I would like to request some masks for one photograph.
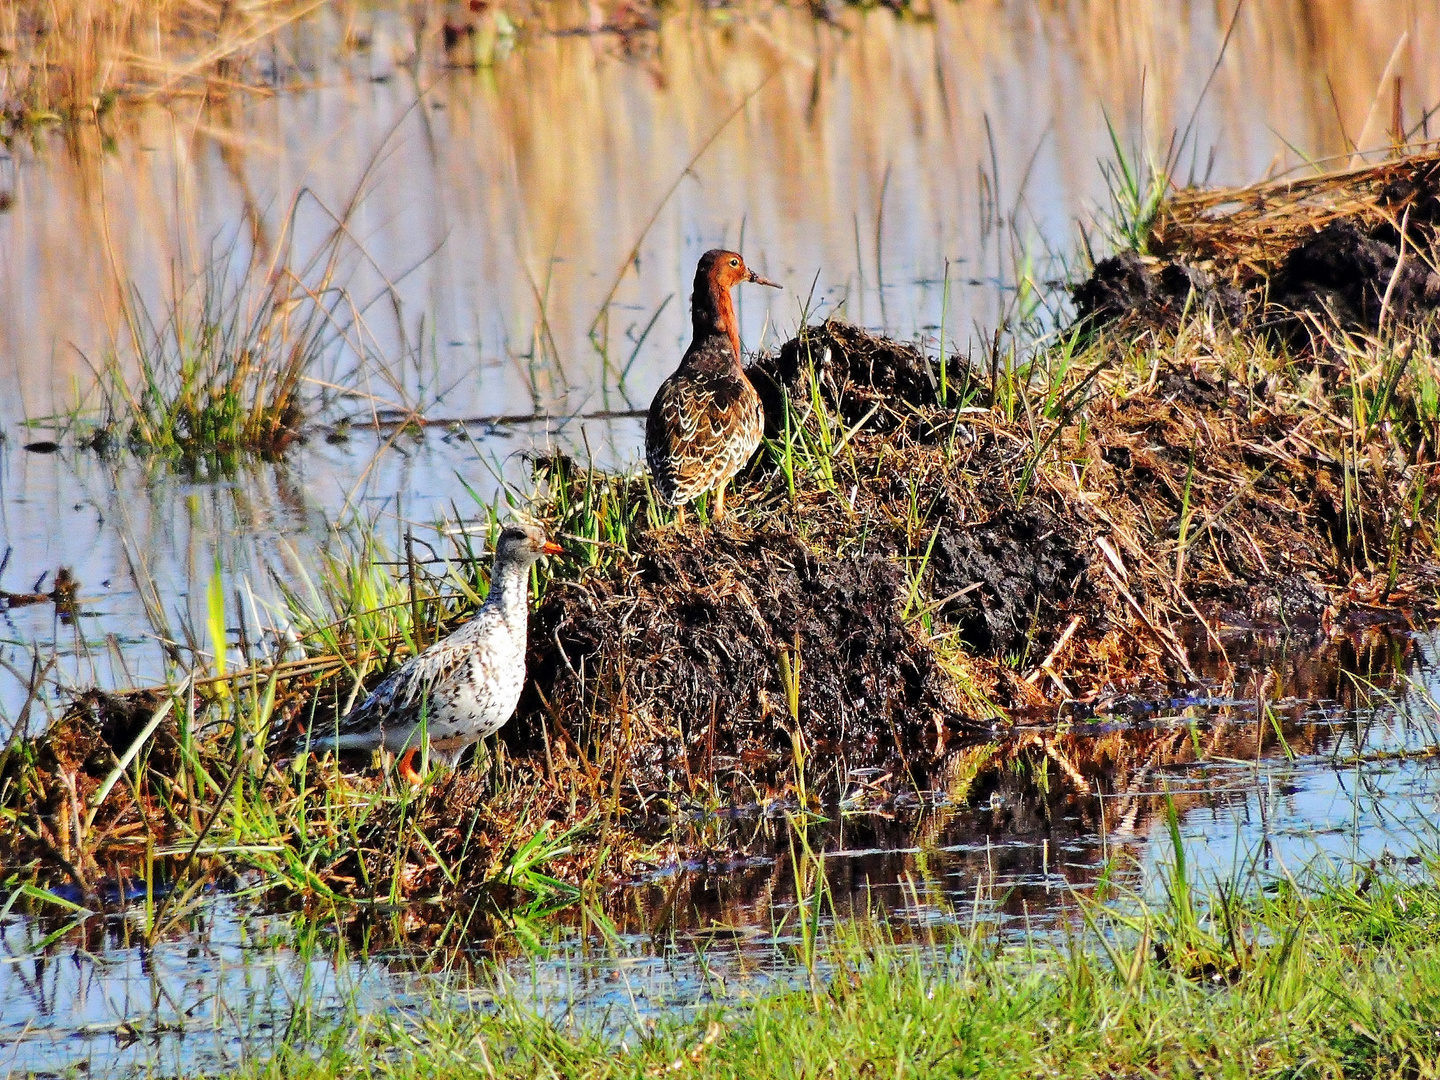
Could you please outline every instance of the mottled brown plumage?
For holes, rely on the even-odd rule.
[[[715,519],[724,516],[724,486],[749,460],[761,440],[763,417],[760,401],[742,367],[739,330],[729,290],[744,281],[780,288],[747,268],[738,253],[717,249],[706,252],[697,267],[691,306],[693,338],[677,369],[661,386],[651,404],[646,424],[646,458],[658,496],[666,503],[680,508],[705,492],[716,489]]]

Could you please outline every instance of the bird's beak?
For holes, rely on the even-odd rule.
[[[558,544],[548,540],[541,549],[541,553],[547,555],[557,555],[564,554],[564,549]]]
[[[780,284],[769,280],[761,276],[753,270],[750,270],[746,279],[748,282],[776,288],[783,288]]]

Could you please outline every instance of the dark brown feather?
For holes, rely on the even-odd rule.
[[[669,505],[682,505],[728,481],[746,464],[760,442],[763,423],[759,397],[745,375],[681,369],[664,382],[652,403],[646,425],[646,457],[659,497]]]
[[[741,367],[738,328],[729,289],[741,280],[762,280],[745,268],[742,259],[734,252],[717,249],[707,252],[698,263],[691,303],[693,338],[677,370],[662,384],[649,409],[646,428],[646,458],[659,498],[672,506],[682,506],[702,494],[720,487],[744,467],[758,446],[763,430],[763,412],[759,397]]]

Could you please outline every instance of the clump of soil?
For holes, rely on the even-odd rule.
[[[91,852],[76,834],[82,818],[90,818],[89,805],[121,758],[142,734],[165,698],[159,691],[141,690],[118,695],[90,689],[79,696],[63,716],[34,741],[11,741],[0,755],[0,789],[7,804],[25,808],[29,833],[11,837],[4,843],[15,860],[39,852],[63,860],[64,876],[85,894],[98,874]],[[98,832],[107,833],[141,822],[146,810],[131,793],[145,800],[161,791],[167,798],[180,766],[179,732],[172,713],[164,717],[135,757],[143,778],[136,793],[129,779],[96,808],[90,825]]]
[[[1319,232],[1290,249],[1271,278],[1267,308],[1275,313],[1277,327],[1292,348],[1309,346],[1316,318],[1329,319],[1347,331],[1377,332],[1383,312],[1393,324],[1411,326],[1440,307],[1440,278],[1416,252],[1418,243],[1422,252],[1435,241],[1433,228],[1417,223],[1406,231],[1410,257],[1401,263],[1398,231],[1385,224],[1366,229],[1353,220],[1341,219],[1324,226]]]
[[[535,614],[526,695],[504,738],[517,759],[562,751],[583,761],[612,761],[641,790],[720,788],[736,799],[785,786],[797,744],[827,763],[830,791],[849,768],[872,767],[910,776],[1003,710],[1027,710],[1053,698],[1100,701],[1126,688],[1193,685],[1199,674],[1183,640],[1215,643],[1215,627],[1269,625],[1316,633],[1386,595],[1416,606],[1417,590],[1372,574],[1373,552],[1392,550],[1409,573],[1427,548],[1377,470],[1351,472],[1301,438],[1272,384],[1241,386],[1217,364],[1178,366],[1161,356],[1146,388],[1094,396],[1085,406],[1085,423],[1005,419],[996,411],[959,416],[939,403],[925,354],[834,321],[806,331],[752,369],[771,395],[787,395],[791,427],[815,428],[819,408],[852,433],[825,475],[796,464],[793,494],[776,461],[761,455],[736,488],[743,519],[719,525],[634,530],[624,552],[584,573],[552,582]],[[561,458],[543,464],[550,488],[584,486],[581,471]],[[1347,510],[1346,483],[1366,514]]]
[[[757,458],[736,493],[753,505],[742,523],[637,532],[618,560],[551,586],[536,611],[529,664],[532,681],[505,736],[515,754],[535,754],[556,736],[587,759],[627,746],[626,770],[643,787],[720,778],[737,793],[776,783],[792,761],[795,742],[824,753],[832,787],[847,768],[908,769],[961,733],[991,724],[999,707],[1034,696],[1011,665],[1049,651],[1071,620],[1097,597],[1089,575],[1094,527],[1050,497],[1016,503],[1027,440],[978,416],[962,427],[938,401],[930,357],[834,320],[810,328],[752,369],[752,379],[768,389],[771,419],[788,404],[792,428],[814,431],[822,409],[833,434],[844,424],[850,437],[829,482],[797,465],[793,497],[767,455]],[[561,458],[540,463],[551,489],[576,484],[581,471]],[[931,622],[946,629],[947,647],[937,649]]]
[[[165,698],[156,690],[144,690],[118,695],[91,688],[79,695],[60,720],[46,731],[45,738],[34,744],[37,749],[34,763],[47,772],[72,774],[83,784],[91,781],[96,787],[109,775],[119,757],[125,753],[148,725]],[[173,773],[179,762],[179,740],[178,729],[172,713],[163,719],[144,747],[149,760],[159,768]],[[14,768],[13,759],[6,766]]]
[[[764,405],[767,437],[776,438],[784,429],[787,400],[796,424],[810,405],[811,375],[825,405],[852,426],[864,419],[871,430],[893,430],[902,420],[896,407],[930,407],[938,404],[938,378],[934,364],[915,344],[881,337],[856,326],[833,319],[803,329],[798,336],[785,343],[777,353],[761,356],[748,371]]]
[[[596,688],[575,675],[586,670],[612,704],[629,710],[633,733],[644,732],[628,765],[642,784],[663,787],[667,777],[735,770],[743,760],[760,767],[792,752],[791,733],[799,730],[809,744],[856,765],[871,765],[967,719],[932,649],[902,615],[909,589],[900,565],[880,552],[823,553],[788,530],[727,525],[704,532],[646,534],[638,541],[624,575],[592,575],[547,596],[536,614],[530,697],[521,707],[521,716],[585,716]],[[522,720],[508,734],[521,745],[535,743],[535,731]],[[799,681],[798,716],[792,715],[786,666]]]
[[[1174,330],[1187,312],[1234,331],[1274,335],[1289,349],[1330,351],[1324,328],[1335,327],[1346,333],[1375,334],[1384,311],[1388,326],[1415,329],[1440,311],[1440,274],[1436,273],[1440,216],[1440,153],[1427,153],[1368,168],[1292,181],[1273,182],[1238,191],[1184,191],[1167,201],[1152,226],[1145,256],[1129,250],[1098,262],[1091,276],[1072,290],[1078,317],[1093,326],[1118,321],[1133,329]]]
[[[974,653],[994,656],[1019,655],[1036,627],[1054,623],[1057,611],[1069,609],[1094,594],[1085,576],[1090,560],[1073,528],[1067,528],[1048,507],[1037,503],[968,528],[943,529],[937,535],[930,559],[932,571],[931,591],[937,594],[938,613],[958,630],[961,641]]]
[[[537,755],[558,739],[585,761],[622,754],[625,772],[645,790],[718,784],[734,797],[786,782],[796,743],[824,751],[832,791],[847,768],[872,767],[912,776],[1002,710],[1027,710],[1053,697],[1093,703],[1128,687],[1193,685],[1199,676],[1182,639],[1216,643],[1216,626],[1273,626],[1316,633],[1385,595],[1414,607],[1418,593],[1371,574],[1373,552],[1393,550],[1409,573],[1427,548],[1378,471],[1345,474],[1342,463],[1307,446],[1271,385],[1242,386],[1214,364],[1179,367],[1160,356],[1148,387],[1091,398],[1083,423],[1005,419],[996,411],[959,416],[939,404],[922,355],[833,321],[806,331],[756,367],[789,402],[791,424],[814,427],[816,407],[852,426],[852,437],[825,477],[797,465],[793,496],[775,461],[760,456],[735,492],[748,506],[742,523],[636,532],[624,556],[548,590],[537,611],[530,662],[533,681],[505,738],[516,756]],[[551,485],[576,483],[574,466],[551,460]],[[1346,483],[1367,513],[1347,511]],[[787,672],[799,667],[798,692],[791,700]]]
[[[1126,320],[1158,329],[1176,329],[1184,317],[1206,317],[1225,328],[1239,328],[1245,319],[1246,306],[1244,293],[1234,287],[1216,283],[1206,271],[1181,261],[1147,259],[1133,251],[1124,251],[1097,263],[1090,277],[1072,291],[1078,319],[1091,325]]]

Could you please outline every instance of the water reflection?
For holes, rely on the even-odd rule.
[[[304,84],[273,94],[222,93],[112,113],[100,126],[43,136],[1,152],[7,207],[0,215],[0,295],[11,318],[0,319],[0,547],[14,549],[9,572],[24,580],[69,564],[97,598],[75,633],[32,611],[5,628],[14,665],[34,643],[59,649],[66,677],[81,682],[157,675],[143,595],[168,616],[184,608],[219,553],[228,590],[265,579],[274,538],[310,535],[345,518],[363,481],[365,504],[425,525],[471,485],[494,491],[482,462],[552,437],[546,428],[472,431],[475,443],[358,438],[339,448],[316,437],[281,464],[194,486],[131,464],[114,470],[73,454],[42,458],[22,452],[20,421],[92,407],[92,369],[121,332],[120,299],[132,285],[157,313],[217,258],[244,266],[253,251],[303,264],[357,194],[342,276],[363,316],[320,377],[354,381],[359,393],[331,410],[363,422],[379,407],[418,407],[435,418],[547,411],[556,415],[645,404],[688,336],[685,292],[697,254],[715,243],[733,244],[787,292],[740,299],[744,340],[759,348],[794,328],[803,305],[906,335],[986,340],[1001,321],[1054,308],[1080,220],[1107,202],[1098,161],[1113,156],[1107,114],[1127,145],[1163,147],[1177,129],[1190,132],[1180,174],[1238,183],[1299,162],[1386,143],[1393,121],[1408,129],[1440,95],[1440,69],[1424,61],[1440,34],[1440,11],[1405,0],[1297,0],[1242,7],[1218,69],[1230,8],[1152,0],[961,4],[936,0],[909,15],[836,9],[828,22],[806,7],[667,7],[653,32],[571,33],[618,19],[608,8],[568,3],[527,8],[529,43],[478,71],[450,65],[427,7],[324,7],[284,42]],[[635,461],[639,425],[621,420],[561,441],[613,464]],[[26,694],[1,676],[0,711],[17,709]],[[110,641],[114,661],[69,663]],[[148,575],[131,572],[136,550],[154,564]]]
[[[360,1012],[411,1008],[440,992],[467,1006],[491,1008],[498,994],[551,1015],[621,1034],[654,1018],[794,984],[803,978],[793,917],[799,889],[813,893],[819,863],[802,855],[806,844],[824,859],[828,919],[881,913],[901,943],[936,923],[980,921],[1010,940],[1063,929],[1078,919],[1075,894],[1091,891],[1101,877],[1143,892],[1157,888],[1157,866],[1170,858],[1164,806],[1175,804],[1192,871],[1205,881],[1229,881],[1250,861],[1267,874],[1303,874],[1307,866],[1343,866],[1435,846],[1435,748],[1440,741],[1440,643],[1427,636],[1400,645],[1407,658],[1398,675],[1385,669],[1393,641],[1303,654],[1252,649],[1248,686],[1264,688],[1269,709],[1238,691],[1226,704],[1162,709],[1144,716],[1029,728],[986,745],[957,749],[923,789],[868,810],[852,793],[848,810],[800,827],[780,812],[685,816],[659,828],[685,856],[647,870],[601,902],[614,931],[602,932],[584,908],[527,927],[548,943],[527,953],[513,911],[464,913],[425,905],[315,917],[263,914],[251,904],[217,895],[184,927],[149,951],[138,946],[141,910],[77,925],[11,913],[0,921],[0,1041],[13,1044],[7,1068],[57,1071],[85,1062],[93,1074],[230,1068],[287,1037],[308,1038]]]

